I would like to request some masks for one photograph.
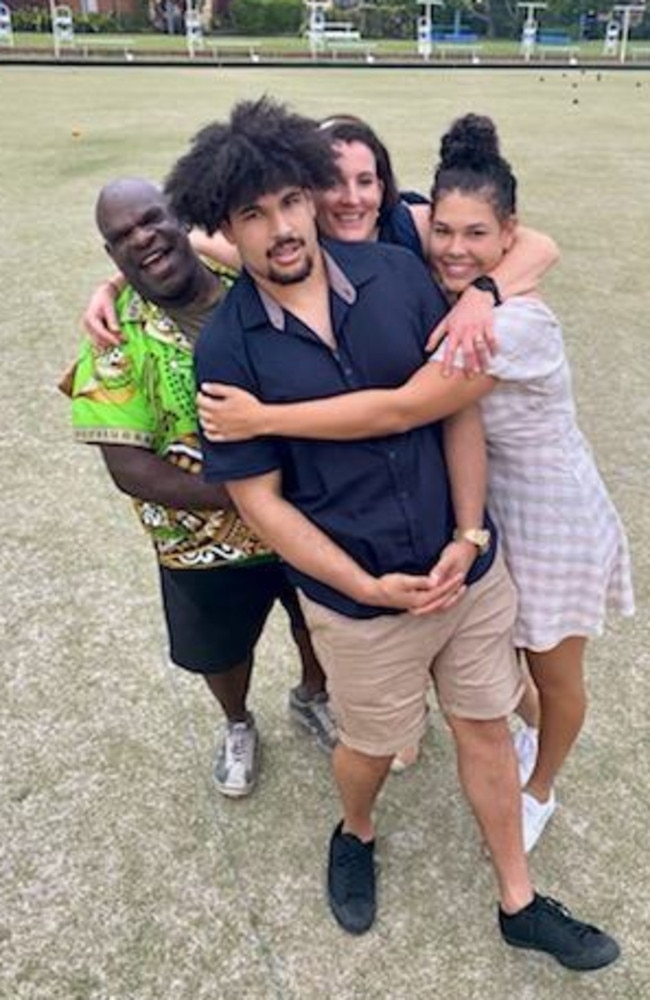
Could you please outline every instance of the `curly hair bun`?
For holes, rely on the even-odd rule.
[[[442,138],[440,150],[441,161],[440,165],[443,169],[460,168],[482,171],[500,160],[499,141],[495,125],[489,117],[473,114],[467,114],[454,122],[449,130]]]

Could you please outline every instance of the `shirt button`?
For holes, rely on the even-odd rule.
[[[352,369],[350,367],[346,367],[343,369],[344,373],[347,377],[351,377],[353,373]]]
[[[393,450],[389,450],[388,453],[388,458],[393,462],[396,458],[396,452]]]
[[[400,498],[404,500],[408,499],[409,495],[409,492],[405,490],[401,490],[399,496],[400,494]]]

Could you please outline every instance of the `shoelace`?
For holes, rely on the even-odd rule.
[[[372,859],[371,852],[349,843],[347,850],[339,859],[340,866],[345,870],[348,892],[349,896],[365,896],[367,892],[368,877],[372,872]]]
[[[230,731],[229,735],[233,738],[228,741],[230,753],[235,763],[243,763],[246,756],[246,750],[248,727],[244,722],[233,726]]]
[[[578,938],[584,938],[594,933],[600,933],[596,927],[577,920],[573,917],[570,910],[563,904],[552,897],[545,896],[541,899],[546,903],[548,907],[554,910],[563,918],[567,925]]]

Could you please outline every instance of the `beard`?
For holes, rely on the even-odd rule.
[[[302,282],[311,274],[314,264],[313,255],[307,252],[304,259],[296,264],[293,270],[288,270],[274,266],[274,252],[280,251],[285,247],[298,247],[306,250],[306,241],[298,236],[279,238],[270,249],[267,255],[268,259],[267,279],[273,283],[282,286],[288,286]]]
[[[298,269],[290,273],[276,270],[271,263],[268,269],[267,276],[268,280],[276,284],[283,286],[287,286],[304,281],[312,272],[314,265],[314,260],[311,255],[307,255],[305,259]]]

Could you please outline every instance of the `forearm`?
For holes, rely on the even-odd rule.
[[[211,484],[204,482],[201,476],[186,471],[172,464],[154,453],[145,449],[119,445],[103,445],[101,449],[105,463],[114,482],[121,491],[141,501],[156,503],[174,509],[199,509],[208,510],[232,508],[233,504],[224,486],[220,484]]]
[[[287,562],[303,573],[362,603],[372,604],[375,599],[375,579],[363,569],[337,545],[295,507],[276,494],[256,494],[240,482],[230,482],[228,488],[242,518],[250,528]]]
[[[496,267],[490,272],[497,285],[503,299],[528,293],[535,289],[548,270],[558,262],[560,254],[557,245],[553,239],[547,235],[519,225],[516,230],[513,245]]]
[[[324,439],[347,440],[368,437],[379,437],[395,433],[403,433],[417,427],[443,419],[479,397],[492,388],[494,381],[487,375],[470,382],[458,373],[446,378],[442,376],[441,367],[438,363],[428,363],[415,373],[405,385],[395,389],[365,390],[328,399],[285,405],[264,406],[265,433],[281,436],[285,435]]]
[[[483,525],[486,489],[487,463],[483,427],[480,411],[478,405],[471,405],[446,420],[444,426],[444,447],[456,524],[459,529],[475,528]]]
[[[401,395],[400,390],[365,390],[327,399],[289,404],[273,404],[264,407],[264,433],[276,436],[288,436],[318,439],[349,440],[365,437],[379,437],[394,433],[400,433],[414,426],[411,403]]]
[[[282,497],[280,472],[275,471],[246,479],[228,482],[228,489],[242,517],[257,535],[297,569],[360,604],[418,613],[421,608],[432,612],[445,606],[460,580],[443,574],[442,579],[432,578],[430,574],[418,576],[396,572],[375,577],[367,572],[305,516]]]
[[[190,242],[196,252],[234,270],[239,270],[241,266],[241,259],[235,246],[229,242],[221,232],[217,231],[211,235],[201,229],[195,228],[190,233]]]

